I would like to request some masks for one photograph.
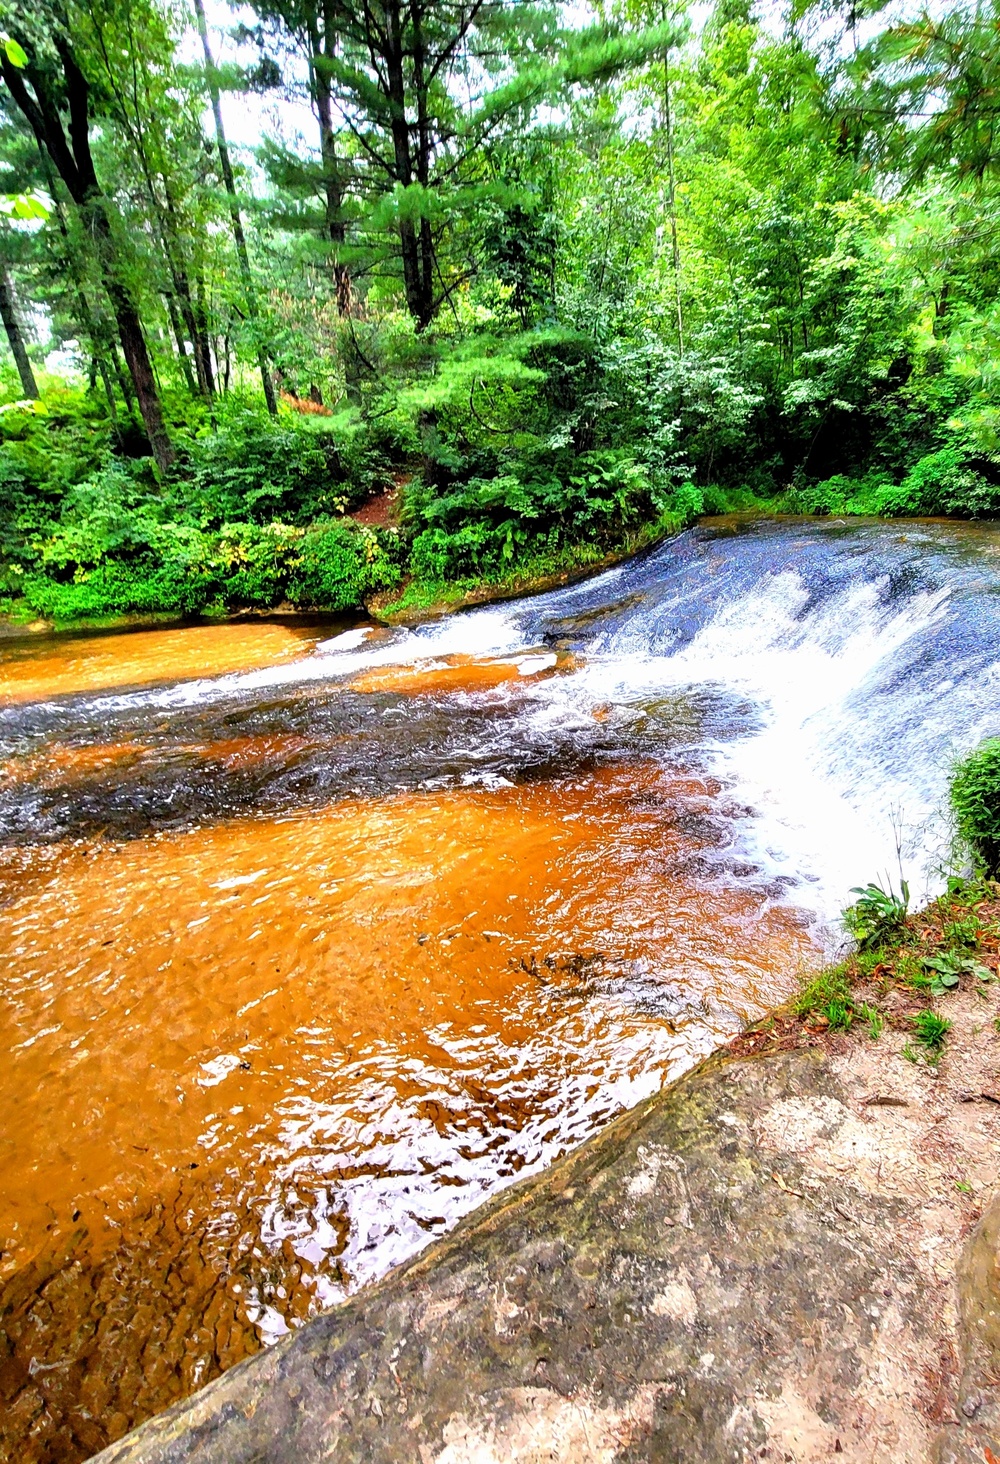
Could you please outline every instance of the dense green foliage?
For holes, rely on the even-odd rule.
[[[953,771],[950,786],[950,800],[957,834],[962,846],[970,853],[981,872],[992,878],[1000,876],[1000,739],[990,739],[959,762]]]
[[[1000,13],[990,6],[882,25],[834,5],[755,11],[741,0],[721,0],[697,33],[683,11],[636,0],[595,5],[589,25],[554,1],[386,0],[370,5],[259,0],[256,27],[240,29],[221,64],[189,65],[193,17],[161,0],[0,0],[0,158],[8,204],[0,221],[0,285],[11,364],[0,371],[0,596],[10,607],[57,617],[291,603],[344,608],[414,577],[411,602],[435,587],[600,558],[713,511],[755,506],[805,514],[1000,515],[1000,269],[1000,147],[991,118],[1000,70],[993,41]],[[229,123],[259,99],[309,98],[316,135],[294,150],[267,136],[252,159],[204,121],[217,88]],[[395,484],[401,489],[392,528],[360,529],[349,514]]]

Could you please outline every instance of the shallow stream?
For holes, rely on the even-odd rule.
[[[1000,528],[938,524],[743,523],[717,520],[586,584],[404,630],[289,619],[0,641],[0,1174],[0,1455],[21,1461],[77,1460],[416,1251],[501,1187],[547,1165],[789,993],[830,944],[851,885],[905,871],[917,895],[933,887],[948,850],[940,806],[952,753],[1000,730]]]

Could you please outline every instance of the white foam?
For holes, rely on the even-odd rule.
[[[515,616],[490,608],[455,616],[412,630],[400,630],[394,637],[369,648],[364,644],[372,628],[363,627],[319,644],[311,655],[291,663],[216,678],[194,680],[170,687],[124,695],[99,697],[85,705],[93,711],[148,707],[171,708],[190,707],[243,694],[347,677],[380,666],[410,665],[425,658],[459,655],[482,657],[509,654],[525,649]]]
[[[764,725],[757,733],[702,749],[737,798],[759,813],[744,830],[747,849],[772,875],[783,875],[799,882],[789,897],[833,922],[849,898],[851,887],[875,879],[900,881],[896,832],[902,833],[903,872],[920,898],[940,885],[940,814],[948,768],[935,749],[932,763],[912,743],[887,748],[870,706],[873,684],[893,666],[906,663],[908,643],[917,642],[947,615],[950,589],[914,593],[887,613],[880,581],[855,583],[808,612],[809,589],[795,570],[769,575],[725,605],[680,650],[663,654],[651,650],[670,638],[669,606],[649,616],[640,611],[614,632],[595,637],[581,672],[539,685],[533,716],[541,724],[584,725],[597,705],[627,706],[670,692],[718,687],[751,701]],[[982,734],[982,717],[969,720],[956,706],[952,738],[956,746],[973,745]],[[900,688],[893,693],[898,700],[915,694]]]

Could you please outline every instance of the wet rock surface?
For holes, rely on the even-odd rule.
[[[511,1189],[418,1259],[101,1453],[101,1464],[308,1464],[322,1459],[467,1464],[501,1461],[706,1461],[846,1459],[980,1464],[1000,1442],[1000,1279],[997,1256],[1000,1215],[993,1186],[1000,1133],[1000,1105],[968,1101],[958,1068],[963,1024],[956,1020],[955,1072],[916,1070],[892,1050],[847,1041],[759,1058],[714,1057],[660,1096],[622,1118],[543,1176]]]

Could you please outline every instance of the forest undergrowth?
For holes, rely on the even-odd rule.
[[[1000,143],[992,120],[999,75],[996,4],[890,19],[880,10],[719,0],[710,11],[635,0],[568,8],[554,0],[515,5],[260,0],[229,30],[161,0],[0,0],[0,311],[11,356],[0,368],[0,612],[61,622],[126,614],[217,614],[287,605],[346,612],[377,598],[413,610],[595,567],[709,515],[732,511],[974,518],[1000,517],[1000,399],[996,366],[1000,303]],[[394,522],[356,523],[351,514],[399,484]],[[290,142],[274,118],[304,101],[316,125]]]

